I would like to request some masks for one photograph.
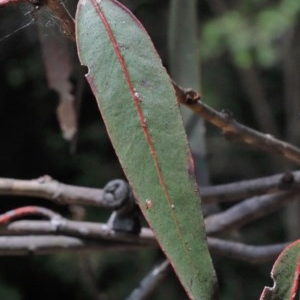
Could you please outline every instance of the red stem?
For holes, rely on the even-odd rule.
[[[24,217],[26,216],[37,215],[45,217],[49,219],[52,219],[56,217],[60,217],[59,215],[48,209],[42,207],[34,206],[27,206],[19,208],[12,210],[11,210],[1,215],[0,216],[0,225],[3,225],[13,221],[14,219]]]
[[[299,286],[300,276],[300,258],[298,258],[297,264],[295,272],[294,279],[293,283],[291,296],[290,300],[295,300],[296,298]]]

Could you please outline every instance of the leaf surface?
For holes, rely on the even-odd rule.
[[[87,78],[94,93],[115,150],[140,207],[150,226],[153,230],[162,249],[169,259],[186,291],[191,299],[213,299],[216,289],[216,278],[207,246],[199,195],[195,179],[193,163],[187,142],[173,86],[157,54],[149,37],[143,27],[127,9],[114,0],[81,0],[78,6],[76,19],[77,41],[81,63],[89,68]]]
[[[274,283],[273,287],[265,287],[261,296],[259,300],[300,300],[299,284],[300,282],[300,239],[299,241],[294,242],[285,248],[276,261],[272,269],[271,273]]]

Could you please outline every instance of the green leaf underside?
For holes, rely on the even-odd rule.
[[[133,190],[140,207],[156,236],[161,247],[169,259],[191,299],[212,299],[216,283],[215,275],[207,247],[203,219],[200,209],[200,200],[193,171],[193,165],[173,87],[167,74],[163,67],[150,39],[142,26],[127,9],[114,0],[84,0],[79,3],[76,16],[78,49],[81,63],[89,68],[87,77],[96,98],[110,137],[121,164]]]
[[[261,296],[259,300],[300,300],[299,286],[300,276],[300,240],[299,240],[287,246],[279,256],[276,261],[273,267],[271,274],[274,281],[274,287],[265,287]]]

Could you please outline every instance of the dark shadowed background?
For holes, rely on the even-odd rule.
[[[225,108],[231,110],[240,122],[298,145],[300,141],[299,137],[300,89],[300,41],[299,20],[300,4],[298,0],[260,1],[253,0],[241,1],[206,0],[198,2],[197,14],[198,18],[199,54],[201,75],[201,93],[205,102],[218,110]],[[52,35],[60,31],[59,24],[44,7],[36,15],[37,19],[25,28],[0,41],[0,177],[30,179],[47,174],[62,182],[76,185],[101,188],[110,180],[124,177],[107,135],[96,104],[86,84],[83,89],[80,107],[78,135],[72,143],[63,139],[55,113],[59,95],[48,89],[37,30],[37,23]],[[162,252],[153,249],[130,252],[107,252],[83,254],[62,254],[33,257],[0,257],[0,299],[14,300],[55,299],[124,299],[154,264],[163,260]],[[226,141],[219,130],[208,125],[206,129],[207,145],[207,163],[212,184],[223,183],[253,178],[296,169],[294,165],[282,159],[239,144]],[[272,264],[252,265],[218,257],[214,257],[221,290],[221,299],[258,299],[263,287],[271,283],[269,276]],[[123,0],[133,11],[149,32],[166,67],[170,69],[168,46],[169,7],[172,1],[150,0]],[[299,220],[294,219],[290,228],[284,218],[293,218],[288,210],[284,213],[277,213],[244,228],[239,232],[230,233],[232,239],[254,244],[265,244],[279,242],[298,236],[293,227],[298,228]],[[32,21],[31,5],[23,4],[0,8],[0,39]],[[52,208],[70,218],[72,214],[68,206],[57,206],[45,200],[16,197],[0,196],[0,213],[22,205],[34,204]],[[175,276],[170,274],[151,299],[188,299]],[[87,220],[104,222],[110,213],[97,208],[87,208],[84,215]],[[89,286],[86,272],[92,272],[95,284],[108,298],[97,298]],[[78,84],[78,63],[74,48],[73,58],[76,69],[71,79],[74,84]],[[73,11],[76,3],[65,3]],[[292,211],[299,215],[299,207],[293,207]],[[87,260],[91,270],[84,268]]]

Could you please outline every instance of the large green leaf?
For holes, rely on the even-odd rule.
[[[286,247],[283,251],[279,256],[274,265],[271,273],[274,283],[273,287],[265,287],[261,296],[260,300],[300,300],[300,293],[299,289],[300,277],[300,239]]]
[[[168,75],[163,67],[150,39],[142,26],[126,8],[114,0],[80,0],[76,18],[78,47],[81,63],[89,68],[87,78],[95,95],[113,145],[140,207],[156,236],[161,247],[169,259],[186,291],[191,299],[213,299],[216,288],[216,279],[207,246],[203,219],[200,208],[200,200],[195,180],[193,164],[174,91]]]

